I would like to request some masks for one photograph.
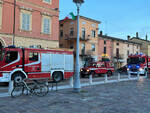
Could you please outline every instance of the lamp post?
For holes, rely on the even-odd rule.
[[[13,23],[13,47],[15,44],[15,27],[16,19],[15,21],[16,17],[16,0],[14,0],[14,16],[13,20],[14,18]]]
[[[79,13],[81,4],[84,3],[84,0],[74,0],[72,1],[76,4],[77,8],[77,34],[76,49],[76,62],[75,73],[75,77],[73,87],[74,92],[79,93],[80,91],[81,86],[80,83],[80,73],[79,58]]]

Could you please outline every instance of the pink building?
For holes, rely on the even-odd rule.
[[[54,48],[59,47],[59,0],[16,0],[16,5],[13,4],[15,0],[0,0],[0,46],[5,46],[12,45],[13,43],[13,38],[14,40],[14,45],[19,46],[28,47],[34,45],[38,45],[44,48],[48,47],[52,47]],[[13,32],[14,30],[14,7],[15,5],[15,16],[15,32]],[[13,37],[13,33],[15,33],[15,38],[14,38]]]
[[[116,69],[121,67],[127,64],[127,59],[129,54],[135,54],[140,53],[141,44],[140,43],[131,41],[118,38],[105,35],[102,35],[102,32],[100,32],[98,44],[99,59],[101,59],[103,54],[107,54],[109,58],[114,64]]]
[[[98,47],[98,51],[99,57],[98,55],[99,59],[102,59],[102,55],[105,54],[107,54],[109,59],[112,59],[113,56],[112,55],[113,48],[112,45],[113,45],[111,40],[100,37],[99,36]]]

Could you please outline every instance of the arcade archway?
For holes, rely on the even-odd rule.
[[[3,46],[1,42],[0,41],[0,50]]]

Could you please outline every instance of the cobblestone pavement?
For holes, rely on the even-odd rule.
[[[138,81],[130,81],[126,82],[112,83],[101,85],[91,86],[85,87],[81,89],[81,93],[73,93],[72,89],[53,91],[49,92],[49,94],[44,97],[30,96],[23,96],[16,98],[6,97],[8,98],[0,98],[0,113],[150,113],[150,79],[148,78],[149,79],[145,79]]]

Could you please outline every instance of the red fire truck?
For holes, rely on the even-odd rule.
[[[114,72],[114,68],[111,62],[109,61],[101,61],[97,62],[93,62],[91,63],[87,66],[83,68],[82,67],[80,71],[81,77],[85,77],[87,75],[93,74],[91,75],[100,74],[106,74],[106,72],[108,76],[111,76],[113,73]]]
[[[15,80],[13,81],[18,82],[25,78],[33,79],[46,78],[53,80],[56,82],[60,82],[61,80],[66,79],[72,76],[73,76],[73,69],[74,71],[73,65],[74,67],[73,60],[73,52],[72,50],[54,49],[48,49],[28,48],[20,48],[12,47],[8,47],[6,48],[2,48],[2,50],[0,50],[0,82],[8,82],[11,80]]]
[[[130,71],[131,74],[137,74],[139,71],[139,74],[145,74],[147,70],[148,71],[149,71],[150,65],[150,57],[148,57],[148,56],[141,53],[140,54],[130,55],[128,56],[127,63],[128,67],[127,70]]]

